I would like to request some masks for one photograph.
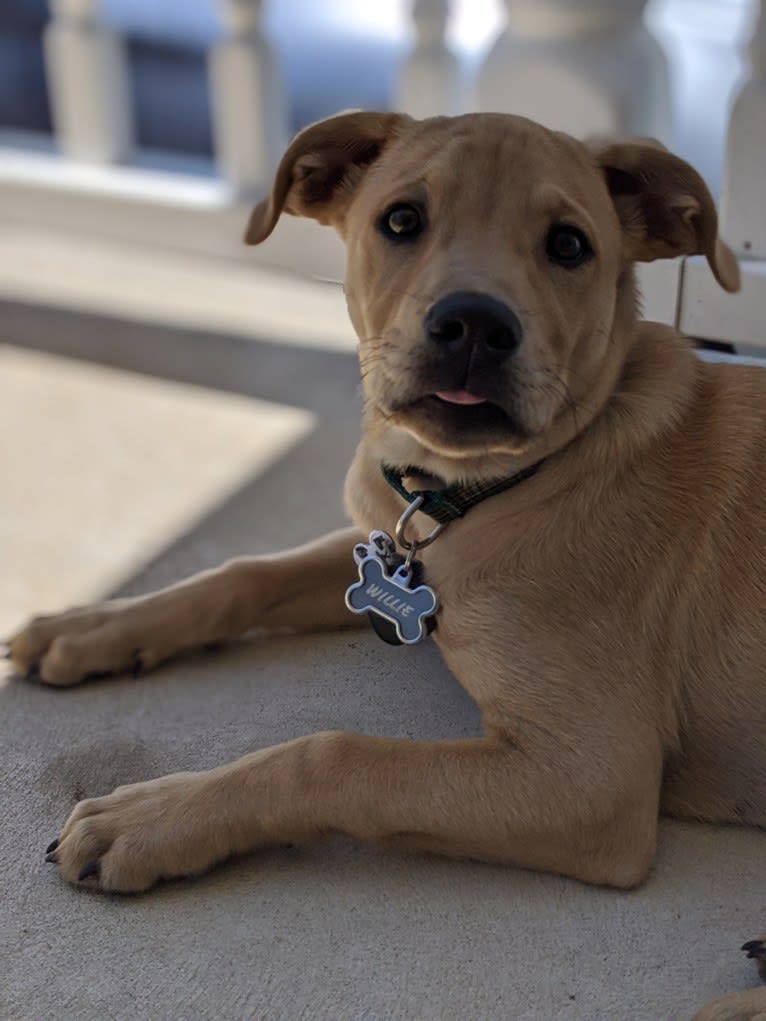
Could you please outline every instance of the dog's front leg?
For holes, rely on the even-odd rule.
[[[219,568],[203,572],[167,589],[145,596],[115,600],[54,615],[35,618],[8,642],[10,659],[18,672],[37,676],[46,683],[61,686],[73,685],[89,676],[150,668],[181,650],[233,640],[256,626],[269,630],[316,631],[358,625],[361,619],[349,613],[344,604],[344,591],[356,575],[351,550],[362,537],[356,528],[348,528],[286,553],[273,556],[235,559]]]
[[[584,798],[572,763],[537,762],[503,739],[486,738],[433,742],[382,739],[330,731],[259,751],[228,765],[204,773],[178,774],[120,788],[108,796],[81,802],[74,810],[51,854],[69,881],[89,879],[108,891],[143,891],[161,878],[198,873],[231,855],[265,846],[308,841],[329,833],[342,833],[361,840],[391,842],[439,853],[520,864],[574,876],[587,881],[629,886],[642,879],[653,854],[656,823],[656,798],[642,805],[636,796],[623,803],[624,817]]]

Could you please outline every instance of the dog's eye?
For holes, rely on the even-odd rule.
[[[421,213],[416,207],[410,204],[397,204],[388,209],[380,220],[380,228],[386,236],[395,240],[412,239],[421,233],[424,225]]]
[[[552,227],[549,232],[546,241],[546,254],[550,260],[566,268],[575,268],[587,260],[592,254],[592,250],[586,236],[577,228],[571,225],[559,224]]]

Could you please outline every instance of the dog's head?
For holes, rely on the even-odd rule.
[[[395,114],[352,112],[307,127],[293,140],[279,167],[271,196],[253,211],[246,237],[251,244],[267,238],[283,210],[335,226],[349,252],[345,296],[358,337],[368,417],[414,439],[427,451],[458,459],[485,453],[519,453],[543,445],[555,423],[579,408],[584,420],[606,399],[619,371],[636,309],[630,264],[698,252],[705,255],[719,283],[729,291],[738,288],[738,269],[732,254],[718,238],[715,207],[703,180],[690,166],[653,143],[585,145],[519,117],[485,114],[417,121]]]

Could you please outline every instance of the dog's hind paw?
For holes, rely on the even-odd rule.
[[[746,952],[748,958],[755,960],[761,979],[766,983],[766,935],[759,938],[748,941],[741,947],[742,951]]]

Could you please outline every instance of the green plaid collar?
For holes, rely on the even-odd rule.
[[[454,484],[438,490],[425,490],[409,491],[401,484],[404,477],[414,474],[428,474],[411,465],[400,469],[381,463],[381,471],[387,483],[394,489],[410,504],[420,496],[424,499],[418,509],[440,524],[446,524],[465,515],[471,508],[488,498],[510,489],[534,475],[542,464],[542,460],[509,477],[474,482],[466,485]]]

